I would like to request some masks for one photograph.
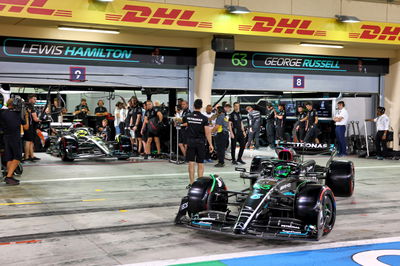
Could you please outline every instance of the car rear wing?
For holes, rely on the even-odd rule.
[[[292,142],[288,142],[278,141],[277,144],[278,149],[286,148],[287,149],[293,149],[297,154],[302,155],[331,155],[332,157],[336,155],[336,149],[334,144],[318,143],[320,144],[314,143],[308,143]]]

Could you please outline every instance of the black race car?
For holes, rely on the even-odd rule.
[[[317,240],[330,233],[334,226],[336,217],[336,207],[335,196],[344,197],[350,197],[354,190],[354,167],[352,161],[338,160],[333,160],[336,150],[330,146],[324,145],[288,143],[285,148],[277,148],[277,157],[266,157],[258,156],[252,159],[250,173],[242,168],[235,169],[241,172],[240,177],[250,180],[250,187],[242,191],[228,191],[221,177],[213,176],[197,179],[189,190],[188,195],[183,198],[175,220],[175,224],[183,224],[191,228],[232,235],[249,236],[268,239],[272,238],[285,239]],[[318,166],[314,160],[303,161],[299,153],[324,153],[329,152],[331,156],[325,166]]]
[[[113,157],[121,160],[125,160],[132,156],[132,146],[129,137],[122,135],[117,136],[116,141],[110,142],[106,142],[101,138],[93,134],[93,130],[91,128],[79,127],[73,127],[76,125],[72,125],[68,130],[58,130],[56,136],[49,137],[46,144],[47,153],[59,157],[64,161],[73,161],[76,159],[91,159]]]

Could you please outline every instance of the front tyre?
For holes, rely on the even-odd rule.
[[[302,220],[305,224],[310,225],[315,227],[316,233],[314,237],[318,239],[324,235],[329,234],[332,230],[334,226],[336,218],[336,205],[334,195],[329,187],[318,184],[308,184],[303,187],[300,190],[297,194],[295,200],[295,218]]]
[[[332,161],[329,166],[327,171],[326,180],[325,184],[332,190],[335,196],[342,197],[349,197],[353,195],[355,184],[355,175],[354,166],[351,161]]]

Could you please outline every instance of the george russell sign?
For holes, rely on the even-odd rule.
[[[57,63],[83,61],[87,64],[94,64],[124,66],[130,66],[147,64],[156,66],[169,65],[177,65],[192,66],[196,65],[196,49],[186,48],[157,47],[137,46],[92,43],[84,42],[57,41],[53,40],[13,38],[0,38],[1,44],[0,55],[0,59],[15,61],[21,61],[52,62]]]
[[[70,1],[50,0],[0,0],[0,16],[48,20],[63,22],[86,23],[98,25],[133,27],[185,31],[190,31],[214,33],[223,33],[233,35],[250,35],[327,41],[373,43],[382,44],[400,45],[400,24],[372,22],[365,21],[355,24],[347,24],[339,23],[333,18],[323,18],[254,12],[238,15],[227,14],[224,9],[208,8],[157,3],[129,0],[120,0],[105,4],[97,1],[79,0]]]
[[[260,53],[261,52],[252,52],[238,51],[234,53],[218,53],[216,60],[216,68],[225,68],[241,70],[246,70],[256,69],[264,71],[292,72],[303,72],[316,73],[337,72],[358,74],[362,75],[369,74],[387,74],[389,67],[389,59],[367,58],[337,57],[290,54]]]

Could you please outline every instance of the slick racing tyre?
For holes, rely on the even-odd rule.
[[[326,180],[325,184],[332,190],[335,196],[342,197],[349,197],[353,195],[355,185],[354,170],[354,164],[350,161],[332,161],[329,166],[327,171]]]
[[[209,177],[203,177],[196,180],[192,185],[188,193],[188,210],[189,216],[191,216],[202,211],[210,210],[221,211],[225,212],[227,209],[228,197],[226,193],[220,193],[226,189],[225,185],[221,179],[217,180]]]
[[[67,154],[65,152],[61,152],[61,157],[62,161],[67,162],[71,162],[75,160],[73,158],[69,158]]]
[[[329,187],[318,184],[305,184],[300,190],[297,194],[295,200],[295,217],[301,220],[308,225],[316,226],[317,231],[316,238],[318,239],[324,235],[326,235],[330,233],[334,226],[336,217],[336,205],[334,196],[332,192]]]

